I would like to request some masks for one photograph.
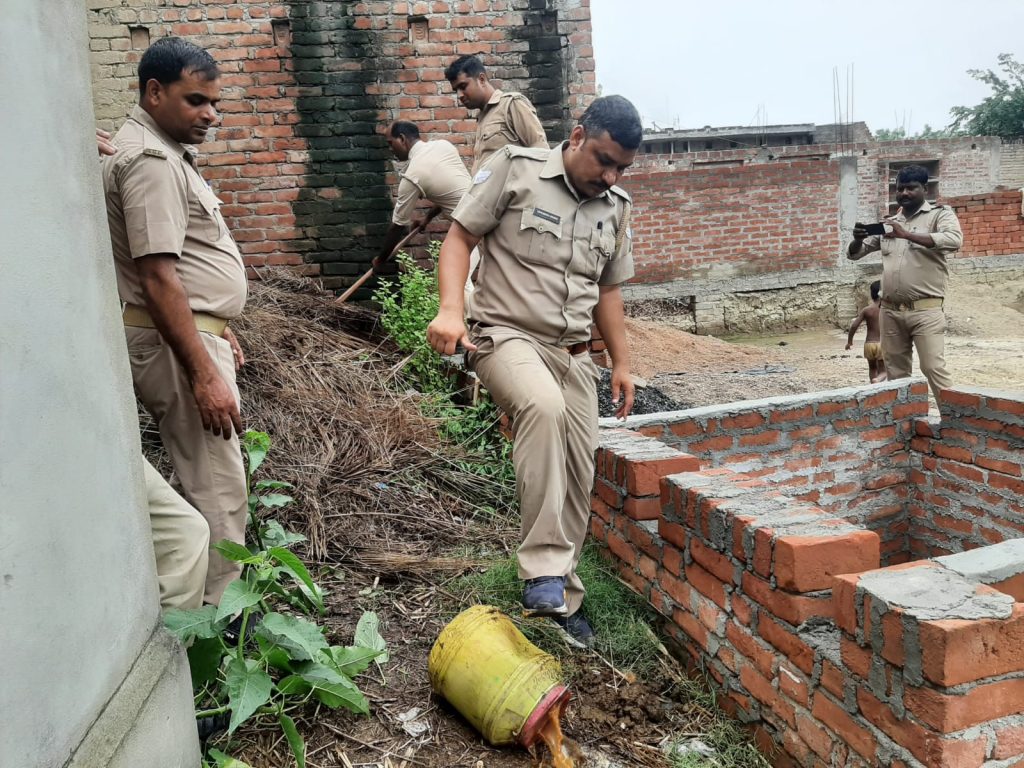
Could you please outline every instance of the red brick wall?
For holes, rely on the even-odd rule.
[[[752,726],[759,745],[780,748],[771,761],[779,766],[947,766],[1018,765],[1024,757],[1024,655],[1024,604],[1024,550],[1016,540],[944,558],[878,568],[885,544],[862,524],[796,496],[780,479],[778,436],[756,438],[784,428],[831,414],[836,421],[859,421],[856,412],[889,407],[901,433],[890,452],[874,452],[861,471],[887,471],[886,460],[912,445],[911,460],[896,463],[895,480],[942,495],[964,476],[953,465],[975,472],[956,500],[958,504],[990,490],[999,496],[1005,518],[1019,517],[1024,493],[1019,455],[1024,445],[1024,404],[1020,397],[978,390],[945,393],[941,439],[919,419],[913,440],[904,430],[926,393],[917,392],[898,417],[888,389],[873,387],[860,399],[840,390],[817,398],[821,411],[786,399],[732,405],[727,416],[704,408],[685,414],[653,416],[635,425],[640,431],[605,429],[599,446],[591,532],[606,548],[621,577],[666,619],[666,628],[693,666],[716,681],[721,706]],[[718,465],[741,449],[763,452],[765,468],[739,473]],[[983,512],[956,508],[954,517],[967,520]],[[698,455],[683,453],[666,444],[687,442]],[[918,507],[932,502],[914,497]]]
[[[737,166],[705,165],[686,169],[652,168],[630,172],[623,182],[635,203],[633,218],[636,282],[654,282],[718,275],[745,275],[834,266],[840,246],[838,214],[839,167],[836,161],[803,158]]]
[[[956,197],[943,197],[941,202],[954,207],[964,233],[964,246],[957,256],[962,257],[1024,254],[1024,216],[1022,212],[1022,193],[1019,189]]]
[[[910,464],[909,441],[914,431],[914,420],[927,414],[927,391],[925,383],[903,381],[856,392],[842,390],[690,410],[633,419],[635,430],[697,458],[706,466],[726,468],[764,481],[794,498],[815,504],[830,513],[878,532],[882,538],[882,555],[885,563],[907,559],[909,524],[906,518],[907,474]]]
[[[337,2],[248,0],[134,1],[127,8],[121,0],[89,0],[95,113],[102,128],[116,129],[137,99],[135,67],[149,40],[168,35],[185,36],[211,51],[223,70],[222,125],[201,149],[205,174],[225,204],[224,213],[249,266],[304,263],[309,274],[322,274],[328,286],[340,287],[362,272],[375,254],[391,211],[390,186],[395,180],[390,152],[379,132],[388,121],[399,118],[416,121],[428,136],[452,139],[468,157],[475,124],[456,101],[442,72],[445,65],[462,53],[480,53],[497,85],[526,93],[534,102],[551,140],[559,140],[596,92],[588,0],[566,0],[553,9],[529,0],[469,0],[418,2]]]
[[[917,557],[932,557],[967,550],[1024,536],[1024,400],[1019,393],[1001,393],[980,389],[961,388],[943,393],[941,429],[922,421],[918,422],[911,447],[915,454],[915,466],[909,478],[912,494],[909,505],[911,553]]]

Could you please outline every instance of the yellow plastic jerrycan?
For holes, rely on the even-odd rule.
[[[527,640],[508,617],[492,606],[476,605],[462,612],[443,629],[429,654],[428,669],[433,691],[446,698],[483,736],[491,744],[496,746],[517,743],[529,748],[537,739],[540,727],[553,707],[563,708],[570,694],[562,683],[560,663]]]

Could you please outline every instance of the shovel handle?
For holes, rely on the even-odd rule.
[[[349,298],[365,283],[375,274],[375,267],[372,267],[334,301],[335,304],[340,304],[345,302]],[[423,225],[412,229],[407,235],[402,238],[389,255],[382,263],[389,261],[416,235],[425,230],[428,220]]]

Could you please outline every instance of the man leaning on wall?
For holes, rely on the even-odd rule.
[[[881,340],[883,357],[889,380],[911,376],[913,347],[917,349],[919,364],[937,403],[942,389],[947,389],[953,383],[944,359],[944,337],[946,322],[943,308],[949,273],[947,261],[962,245],[963,237],[957,216],[949,206],[931,204],[926,198],[929,173],[923,166],[906,166],[898,172],[896,184],[896,200],[900,207],[896,215],[885,220],[886,234],[869,236],[863,224],[854,225],[853,239],[848,248],[848,259],[858,260],[875,251],[881,251],[883,270],[881,290]]]
[[[218,117],[215,107],[220,97],[219,69],[210,54],[184,39],[171,37],[156,41],[143,55],[139,65],[140,101],[112,141],[118,151],[103,161],[103,177],[116,273],[134,385],[139,398],[156,423],[185,498],[200,511],[209,525],[211,542],[227,539],[243,544],[247,509],[244,468],[238,442],[242,427],[235,373],[245,358],[227,322],[240,315],[248,292],[242,259],[220,212],[220,202],[198,171],[192,146],[203,142]],[[217,604],[227,584],[238,576],[241,567],[210,551],[204,601]]]

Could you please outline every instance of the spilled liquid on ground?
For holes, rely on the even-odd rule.
[[[543,760],[539,768],[582,768],[586,761],[585,757],[577,744],[562,733],[561,724],[562,707],[552,707],[548,713],[546,719],[539,732],[540,739],[547,747],[550,755],[549,760]]]

